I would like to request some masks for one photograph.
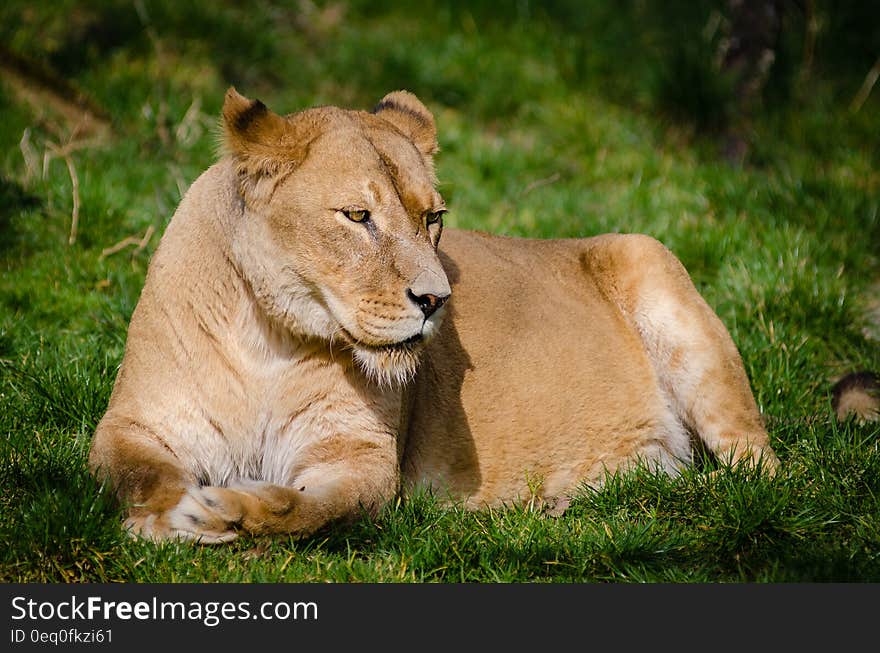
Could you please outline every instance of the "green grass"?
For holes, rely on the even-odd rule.
[[[680,53],[681,33],[700,34],[714,3],[549,3],[545,9],[518,2],[504,13],[480,2],[349,3],[341,20],[270,2],[248,11],[229,3],[148,2],[145,17],[121,0],[96,4],[7,2],[0,11],[0,37],[14,50],[45,63],[87,92],[112,118],[112,135],[105,143],[72,154],[80,184],[80,231],[75,245],[66,244],[72,207],[71,183],[64,161],[52,160],[45,175],[29,173],[18,145],[26,128],[39,155],[54,135],[49,113],[33,109],[0,83],[0,463],[0,581],[404,581],[569,582],[880,581],[880,428],[833,421],[827,394],[832,377],[860,367],[880,368],[880,345],[865,336],[868,291],[880,276],[880,104],[876,92],[857,114],[846,108],[870,65],[871,21],[829,21],[850,36],[840,49],[832,30],[819,39],[812,77],[782,79],[757,120],[749,166],[733,168],[720,159],[712,111],[730,111],[723,83],[700,90],[680,81],[704,79],[704,46]],[[578,496],[564,516],[548,519],[522,508],[474,513],[442,507],[428,495],[401,499],[374,518],[336,527],[307,540],[246,537],[223,548],[144,543],[126,538],[114,502],[96,486],[84,466],[91,434],[106,405],[150,256],[185,186],[214,160],[216,119],[227,84],[284,112],[322,103],[368,108],[389,90],[408,87],[435,110],[441,147],[437,168],[452,225],[534,237],[576,237],[612,231],[649,233],[666,243],[686,264],[698,287],[729,328],[740,350],[783,468],[772,481],[732,468],[711,476],[697,468],[674,480],[639,470]],[[101,257],[101,250],[152,226],[158,231],[144,250]],[[791,63],[801,50],[795,13],[779,61]]]

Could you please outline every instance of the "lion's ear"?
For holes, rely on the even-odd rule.
[[[235,156],[244,158],[268,154],[275,150],[282,141],[288,124],[285,119],[271,111],[259,99],[251,100],[238,93],[234,87],[230,87],[226,93],[222,112],[224,132],[224,144],[227,151]]]
[[[222,113],[223,135],[223,150],[234,158],[239,173],[242,177],[242,190],[254,199],[274,188],[273,177],[298,165],[307,150],[305,130],[295,119],[280,116],[270,110],[259,100],[250,100],[239,93],[231,86],[226,93]]]
[[[405,91],[396,91],[386,95],[373,109],[373,113],[389,122],[410,139],[423,154],[429,157],[434,155],[438,150],[434,117],[424,104],[412,93]]]

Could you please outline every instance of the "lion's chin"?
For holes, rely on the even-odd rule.
[[[377,347],[353,346],[353,353],[354,359],[367,377],[372,381],[382,386],[389,386],[393,387],[405,385],[415,377],[422,349],[421,342],[382,348]]]

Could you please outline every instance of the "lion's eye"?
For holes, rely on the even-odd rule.
[[[370,211],[363,209],[342,209],[341,211],[345,216],[345,217],[354,222],[361,223],[370,220]]]
[[[443,214],[447,212],[445,209],[434,211],[428,211],[426,214],[426,221],[427,225],[435,224],[442,221]]]

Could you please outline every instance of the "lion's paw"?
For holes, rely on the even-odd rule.
[[[241,518],[241,512],[233,494],[223,488],[192,488],[183,495],[177,505],[161,514],[151,513],[133,515],[127,518],[124,524],[130,535],[154,541],[179,540],[193,541],[202,544],[214,544],[225,543],[233,540],[238,536],[235,529]]]

